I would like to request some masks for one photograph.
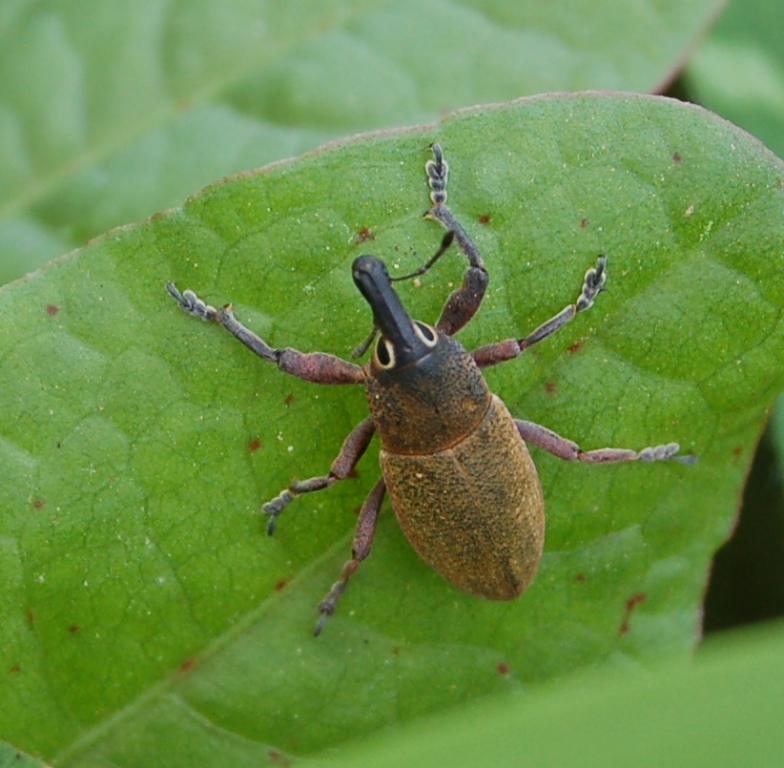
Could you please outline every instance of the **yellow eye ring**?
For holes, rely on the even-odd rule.
[[[386,338],[380,337],[377,342],[374,350],[373,361],[376,367],[383,370],[390,370],[395,367],[396,361],[394,347]]]

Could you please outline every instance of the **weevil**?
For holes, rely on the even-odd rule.
[[[275,364],[284,372],[317,384],[364,384],[371,415],[356,426],[346,439],[328,474],[294,482],[263,507],[269,536],[274,534],[278,517],[296,496],[325,489],[348,477],[377,431],[380,438],[381,476],[360,508],[350,559],[318,607],[320,615],[313,632],[318,635],[362,561],[369,555],[383,498],[387,492],[400,525],[416,552],[451,584],[473,595],[493,600],[510,600],[520,595],[533,581],[543,552],[545,520],[542,487],[525,441],[566,460],[599,463],[669,460],[691,463],[695,457],[681,454],[676,442],[639,450],[608,448],[584,451],[575,443],[538,424],[514,418],[499,397],[490,392],[481,370],[512,359],[562,328],[579,313],[591,308],[607,281],[606,259],[602,254],[586,272],[578,298],[527,336],[490,344],[469,352],[453,337],[478,313],[490,279],[478,248],[446,204],[448,165],[439,144],[434,144],[425,168],[432,203],[425,215],[447,229],[439,250],[425,265],[404,279],[426,273],[454,242],[469,262],[462,284],[449,295],[435,327],[411,318],[400,301],[383,260],[366,254],[353,260],[353,280],[372,310],[374,330],[354,354],[360,356],[375,343],[370,361],[361,366],[323,352],[303,353],[290,348],[274,349],[235,318],[230,304],[216,310],[188,289],[182,293],[170,282],[166,288],[183,310],[197,317],[220,324],[263,359]]]

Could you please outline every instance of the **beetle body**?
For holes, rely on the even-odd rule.
[[[383,261],[373,256],[358,256],[352,267],[354,281],[372,309],[377,338],[371,359],[364,367],[324,353],[273,348],[235,318],[230,305],[216,310],[188,290],[181,294],[172,282],[166,288],[182,309],[199,318],[220,323],[257,355],[289,374],[320,384],[365,384],[371,415],[351,431],[327,475],[295,481],[262,508],[268,517],[267,532],[273,535],[277,518],[296,496],[325,489],[349,476],[377,431],[381,441],[380,461],[383,475],[362,505],[352,547],[352,556],[320,605],[315,634],[319,634],[360,563],[369,555],[384,495],[388,491],[401,528],[419,555],[450,583],[469,593],[493,600],[509,600],[521,594],[532,582],[542,554],[544,539],[544,504],[537,472],[526,447],[525,440],[566,460],[602,463],[672,459],[691,464],[694,456],[679,456],[677,442],[636,450],[611,448],[583,451],[576,443],[534,423],[513,418],[501,400],[489,391],[480,369],[510,360],[558,331],[578,313],[590,308],[606,283],[605,258],[599,255],[595,268],[587,269],[579,298],[522,339],[511,338],[468,352],[452,337],[473,318],[480,306],[490,278],[477,247],[446,205],[447,164],[439,145],[433,144],[434,158],[425,164],[432,204],[426,215],[447,229],[439,252],[414,275],[426,272],[454,241],[470,263],[460,287],[451,293],[434,328],[410,318],[394,290]]]
[[[421,557],[452,584],[472,594],[494,600],[507,600],[516,597],[531,583],[541,557],[544,539],[544,505],[536,468],[507,408],[489,389],[475,361],[456,339],[409,317],[393,288],[384,263],[365,255],[354,262],[354,281],[370,304],[380,333],[371,362],[365,367],[368,404],[381,441],[380,463],[392,506],[406,537]]]
[[[509,600],[521,594],[532,582],[541,558],[544,541],[544,503],[536,468],[507,408],[497,396],[490,395],[488,408],[477,426],[464,437],[448,447],[425,454],[403,454],[381,448],[380,462],[394,511],[403,531],[418,554],[450,583],[471,594],[493,600]]]

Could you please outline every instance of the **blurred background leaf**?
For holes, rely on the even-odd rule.
[[[780,624],[765,631],[738,633],[711,645],[693,665],[674,664],[659,665],[643,676],[588,674],[527,694],[514,694],[489,703],[479,702],[410,727],[395,729],[354,748],[338,762],[304,761],[303,766],[325,768],[329,766],[379,768],[438,765],[466,768],[492,760],[493,765],[505,768],[524,764],[547,768],[572,764],[577,755],[583,768],[630,765],[646,768],[667,765],[695,768],[734,768],[739,765],[780,765],[784,747],[784,736],[779,717],[784,700],[784,633]]]
[[[457,108],[551,90],[602,89],[649,91],[666,82],[722,3],[706,0],[601,3],[594,10],[577,0],[543,6],[536,1],[480,0],[461,4],[435,0],[390,3],[383,0],[336,0],[331,3],[284,0],[201,0],[171,7],[147,0],[63,0],[41,4],[10,2],[0,9],[0,281],[11,280],[108,229],[178,205],[194,191],[220,177],[297,154],[331,139],[361,131],[420,123]]]

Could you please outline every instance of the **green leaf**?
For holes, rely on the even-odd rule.
[[[780,42],[780,31],[784,22],[784,6],[776,0],[734,0],[690,61],[685,73],[686,83],[695,100],[745,128],[756,136],[780,156],[784,155],[784,54]]]
[[[784,156],[784,54],[780,42],[780,31],[784,23],[784,5],[774,0],[734,0],[692,57],[682,79],[690,97],[749,131],[780,156]],[[774,460],[766,445],[761,445],[747,488],[742,519],[732,544],[721,553],[716,563],[707,613],[719,625],[784,613],[784,528],[784,510],[781,497],[781,480],[784,475],[784,400],[780,399],[773,411],[768,430],[779,461]]]
[[[494,767],[519,766],[522,762],[542,768],[578,764],[587,768],[624,765],[647,766],[680,765],[695,768],[734,768],[739,765],[780,765],[784,742],[779,716],[784,699],[784,635],[780,626],[763,632],[739,634],[701,654],[697,664],[684,668],[683,664],[656,666],[654,674],[621,677],[592,674],[538,692],[533,696],[526,692],[499,698],[484,708],[475,704],[467,708],[387,733],[341,757],[340,761],[305,761],[308,767],[335,765],[380,768],[445,765],[461,768],[485,764],[491,759]]]
[[[766,410],[782,386],[784,270],[783,166],[753,139],[698,108],[652,97],[583,95],[544,97],[460,113],[435,126],[361,137],[210,186],[179,209],[109,234],[0,293],[2,376],[0,571],[2,594],[0,734],[13,743],[64,765],[250,765],[281,752],[307,754],[481,695],[525,687],[594,666],[632,667],[669,653],[687,655],[699,634],[700,606],[712,553],[732,529],[737,499]],[[443,230],[421,218],[428,202],[423,167],[431,141],[440,140],[451,164],[450,203],[483,252],[492,278],[481,314],[459,336],[468,348],[527,333],[576,298],[585,270],[607,253],[610,290],[555,337],[486,375],[515,415],[539,421],[590,448],[612,445],[638,448],[674,440],[700,455],[698,465],[577,466],[534,451],[549,511],[546,550],[538,578],[522,599],[494,604],[459,593],[419,561],[386,508],[373,550],[319,640],[311,637],[316,607],[348,556],[357,507],[379,473],[373,449],[359,465],[359,478],[297,500],[270,539],[256,512],[290,480],[325,473],[346,434],[367,412],[360,387],[319,387],[286,376],[254,356],[223,330],[182,314],[163,289],[169,279],[216,305],[232,300],[237,316],[272,344],[346,355],[370,331],[371,314],[351,283],[349,265],[361,251],[382,255],[396,275],[411,271],[435,251]],[[431,322],[466,264],[454,253],[416,285],[401,284],[402,298],[414,315]]]
[[[41,761],[34,758],[19,751],[8,744],[0,741],[0,768],[47,768]]]
[[[589,7],[579,0],[552,4],[484,0],[468,4],[421,0],[391,4],[377,0],[344,0],[328,3],[240,0],[183,3],[174,8],[131,0],[62,0],[39,6],[5,2],[0,17],[0,281],[10,280],[105,230],[179,204],[194,190],[220,177],[302,152],[332,138],[359,131],[431,120],[453,108],[544,91],[583,88],[650,90],[668,79],[720,3],[716,0],[692,0],[675,4],[663,0]]]

